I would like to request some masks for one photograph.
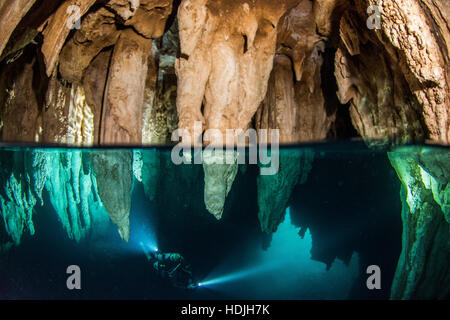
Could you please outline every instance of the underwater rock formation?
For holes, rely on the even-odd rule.
[[[342,103],[351,102],[351,115],[354,126],[365,139],[381,139],[399,142],[431,140],[448,145],[449,119],[449,74],[448,66],[449,32],[445,12],[449,13],[449,4],[445,2],[391,0],[382,2],[379,29],[374,26],[372,31],[366,27],[367,9],[370,5],[376,5],[376,1],[358,1],[355,9],[347,11],[340,21],[340,43],[336,58],[336,78],[339,88],[339,97]]]
[[[122,239],[128,242],[130,237],[130,226],[129,217],[131,205],[131,194],[133,183],[133,155],[132,151],[126,150],[109,150],[111,151],[91,152],[91,158],[92,166],[96,179],[98,188],[98,192],[108,214],[115,225],[117,225],[119,233]]]
[[[105,222],[106,212],[98,193],[96,180],[90,167],[89,160],[90,156],[89,152],[74,151],[72,152],[62,152],[54,151],[47,152],[43,151],[42,154],[46,159],[45,167],[47,171],[46,189],[50,196],[50,200],[62,224],[70,239],[74,239],[78,242],[87,235],[96,221]]]
[[[179,120],[179,127],[188,131],[194,142],[198,141],[200,132],[194,132],[194,126],[196,122],[204,123],[204,130],[213,129],[221,131],[224,136],[227,129],[247,130],[250,126],[251,122],[266,94],[268,82],[273,65],[273,59],[275,55],[278,23],[281,17],[294,5],[293,1],[282,1],[278,3],[262,0],[252,2],[242,1],[227,2],[223,1],[191,0],[183,0],[180,6],[178,14],[181,56],[177,59],[176,68],[178,79],[178,87],[177,104]],[[237,165],[220,164],[216,165],[204,164],[205,178],[205,203],[209,211],[217,218],[221,218],[225,199],[231,187],[237,171]],[[225,142],[213,135],[208,141],[212,145],[221,145]],[[224,159],[227,155],[211,155]],[[234,25],[228,22],[235,21]]]
[[[314,151],[305,149],[307,150],[281,150],[279,156],[279,170],[277,174],[273,175],[260,175],[257,180],[259,213],[258,215],[261,225],[262,231],[271,234],[277,231],[278,226],[284,221],[287,206],[293,190],[298,183],[304,184],[312,167],[312,163],[314,159]]]
[[[0,197],[1,211],[6,231],[12,239],[15,245],[19,245],[24,231],[26,228],[32,236],[35,232],[33,221],[33,210],[38,201],[42,202],[42,197],[43,181],[45,181],[45,174],[42,175],[40,169],[45,167],[45,159],[43,159],[37,154],[30,155],[28,152],[20,152],[16,153],[11,153],[11,159],[2,159],[2,166],[1,174],[3,185],[1,189]]]
[[[237,162],[237,151],[229,151],[217,150],[209,151],[207,150],[203,152],[203,164],[205,180],[205,185],[204,196],[206,208],[211,213],[219,220],[222,218],[226,198],[231,189],[235,178],[238,172],[239,166]]]
[[[400,150],[388,153],[391,162],[403,184],[401,194],[403,205],[402,215],[403,227],[402,249],[391,291],[391,298],[396,299],[427,299],[438,298],[443,299],[449,296],[450,290],[450,208],[449,198],[450,190],[448,165],[449,159],[448,151],[423,148],[418,148],[415,152]]]
[[[159,151],[155,149],[149,150],[142,150],[142,180],[144,187],[144,191],[146,196],[150,201],[154,201],[156,197],[157,188],[159,180],[161,173],[161,156]]]
[[[0,196],[3,217],[7,233],[11,236],[15,244],[19,245],[24,230],[28,229],[31,235],[34,235],[33,213],[37,204],[44,205],[43,196],[44,189],[48,193],[50,201],[61,223],[69,238],[78,241],[85,237],[94,225],[106,224],[108,217],[97,190],[96,180],[90,168],[89,153],[80,151],[66,152],[37,150],[35,151],[12,151],[12,163],[8,163],[4,160],[3,166],[2,179],[5,183]]]

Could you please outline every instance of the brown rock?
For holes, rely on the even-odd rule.
[[[448,5],[427,2],[424,6],[418,1],[389,0],[381,5],[382,17],[380,30],[369,30],[365,24],[368,17],[366,11],[369,5],[376,4],[371,1],[359,1],[355,11],[348,12],[342,19],[340,27],[341,45],[336,57],[336,75],[341,103],[352,102],[351,114],[354,125],[365,139],[389,139],[400,142],[428,139],[444,144],[448,144],[449,118],[449,73],[447,65],[449,32],[446,21],[441,17],[441,10],[448,10]]]
[[[82,24],[80,30],[76,31],[74,35],[64,47],[61,53],[59,70],[63,78],[70,82],[77,82],[81,81],[84,72],[94,58],[105,48],[115,44],[120,34],[115,25],[114,15],[102,7],[101,9],[91,14],[87,15]]]
[[[140,4],[140,0],[109,0],[107,4],[106,3],[106,7],[111,9],[124,21],[126,21],[133,17],[136,12],[138,9]]]
[[[257,129],[280,129],[280,143],[295,143],[309,141],[317,141],[325,139],[332,123],[335,118],[335,113],[328,114],[325,105],[324,97],[322,92],[321,69],[323,62],[322,54],[325,46],[323,39],[316,32],[316,23],[314,19],[312,2],[308,1],[299,1],[300,3],[281,19],[278,29],[278,47],[267,95],[258,114],[256,125]]]
[[[33,82],[35,58],[30,61],[23,61],[26,59],[22,59],[17,62],[23,63],[20,70],[12,80],[13,85],[8,91],[8,96],[5,102],[3,113],[1,117],[3,122],[2,135],[2,140],[6,142],[35,142],[39,129],[39,114],[40,110],[37,98],[33,88]]]
[[[158,38],[162,36],[165,30],[166,22],[168,17],[172,11],[172,0],[141,0],[140,5],[136,12],[131,19],[125,22],[125,25],[133,27],[138,33],[147,38]]]
[[[0,38],[0,57],[4,49],[7,44],[10,37],[14,30],[25,15],[31,8],[36,1],[37,0],[16,0],[12,1],[2,1],[0,4],[0,31],[1,29]]]
[[[44,37],[44,42],[42,46],[42,51],[47,69],[47,75],[50,77],[57,62],[59,55],[68,35],[73,27],[75,11],[70,10],[71,6],[77,6],[79,9],[80,17],[85,14],[96,1],[97,0],[67,0],[61,5],[49,21],[49,23],[43,33]]]
[[[100,144],[141,144],[142,138],[142,116],[144,99],[144,95],[148,66],[148,60],[153,40],[142,37],[131,29],[122,30],[122,32],[114,50],[106,88],[100,133]]]
[[[87,69],[84,75],[82,84],[84,88],[87,102],[92,108],[94,116],[94,137],[93,141],[95,145],[99,145],[100,131],[100,124],[102,112],[103,101],[109,67],[112,55],[112,50],[108,50],[100,53],[92,62]]]
[[[289,8],[291,1],[272,2],[267,0],[247,1],[233,1],[183,0],[180,6],[178,15],[180,30],[181,56],[176,65],[178,80],[178,93],[177,104],[179,116],[179,127],[193,131],[194,121],[202,121],[207,128],[220,129],[223,133],[227,129],[247,129],[260,104],[266,95],[268,81],[273,65],[273,58],[275,54],[278,21]],[[202,102],[204,101],[204,111],[202,112]]]

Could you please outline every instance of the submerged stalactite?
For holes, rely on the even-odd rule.
[[[33,215],[37,207],[44,205],[43,191],[48,193],[50,202],[69,238],[78,242],[84,238],[91,232],[102,228],[109,223],[109,215],[111,219],[119,228],[119,232],[125,241],[129,239],[129,208],[131,200],[132,172],[128,165],[132,158],[127,154],[110,152],[106,154],[84,151],[35,150],[37,151],[11,151],[12,159],[2,161],[3,168],[1,175],[3,184],[0,199],[3,218],[6,230],[15,244],[19,245],[24,231],[28,229],[31,236],[35,233]],[[111,179],[116,183],[120,180],[122,189],[111,183]]]
[[[11,237],[15,245],[19,245],[24,231],[26,228],[32,236],[35,232],[33,221],[32,221],[34,208],[38,200],[42,197],[41,193],[42,189],[38,182],[35,186],[30,184],[32,177],[26,168],[30,165],[33,166],[32,158],[27,153],[21,152],[14,155],[12,166],[8,168],[5,163],[1,163],[3,168],[2,177],[5,184],[2,189],[2,193],[0,196],[1,210],[6,231]],[[12,170],[7,173],[6,168]],[[37,162],[35,165],[38,166]]]
[[[68,152],[51,151],[41,153],[46,159],[46,168],[47,172],[46,189],[49,194],[51,202],[62,224],[70,239],[74,239],[78,242],[86,236],[96,221],[101,221],[98,223],[105,223],[107,215],[97,189],[97,183],[94,175],[88,164],[90,156],[89,152],[76,151]]]
[[[92,152],[91,155],[92,167],[95,175],[99,194],[112,221],[117,225],[119,233],[123,240],[128,242],[130,237],[130,223],[129,219],[131,204],[131,194],[133,183],[133,155],[132,151],[126,150],[110,150],[112,151]]]
[[[261,226],[263,232],[270,234],[276,232],[277,228],[284,220],[289,201],[293,190],[298,183],[304,184],[312,167],[312,163],[314,159],[314,152],[311,150],[281,150],[279,156],[279,170],[277,174],[273,175],[260,175],[257,180],[259,214],[258,214]]]
[[[206,150],[203,154],[203,162],[205,185],[204,194],[206,209],[219,220],[222,218],[226,198],[229,193],[238,172],[239,167],[237,160],[238,155],[236,151],[232,151],[214,150],[210,151]]]
[[[394,299],[427,299],[438,298],[443,299],[449,296],[450,290],[450,207],[449,199],[450,191],[448,151],[444,150],[430,150],[419,148],[414,151],[399,150],[389,153],[389,158],[403,184],[401,194],[403,205],[402,215],[403,225],[402,251],[399,260],[390,296]]]

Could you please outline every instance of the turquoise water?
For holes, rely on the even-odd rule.
[[[24,298],[85,299],[354,299],[362,298],[385,299],[389,297],[391,285],[401,248],[402,236],[400,181],[384,150],[370,150],[361,142],[322,144],[282,148],[280,152],[280,172],[275,176],[261,179],[258,165],[240,165],[231,189],[226,199],[222,220],[218,220],[206,209],[204,195],[204,170],[202,165],[173,165],[170,156],[171,148],[141,149],[106,149],[2,148],[0,152],[1,172],[0,179],[2,215],[0,222],[0,297],[8,299]],[[148,263],[140,246],[141,241],[154,250],[180,253],[191,263],[195,280],[202,285],[193,291],[175,288],[167,281],[159,277]],[[382,290],[369,291],[366,286],[368,265],[379,265],[383,271]],[[68,265],[78,265],[82,273],[82,290],[67,290]],[[277,230],[271,234],[263,231],[266,225]]]

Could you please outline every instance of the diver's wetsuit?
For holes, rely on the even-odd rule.
[[[193,277],[190,265],[186,263],[185,259],[180,254],[174,253],[153,253],[145,252],[148,260],[153,267],[158,273],[160,277],[170,280],[172,284],[176,287],[182,288],[193,289],[197,287],[197,286],[193,280]]]
[[[173,276],[176,272],[184,267],[185,263],[184,258],[180,254],[162,253],[153,253],[149,255],[151,256],[150,262],[153,266],[156,271],[163,277],[169,278]]]

